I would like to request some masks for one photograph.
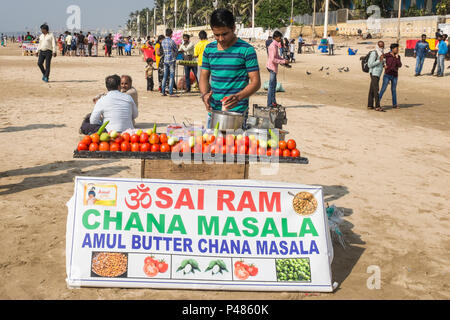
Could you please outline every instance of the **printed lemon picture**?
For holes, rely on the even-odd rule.
[[[116,206],[117,198],[117,186],[114,184],[109,185],[97,184],[89,183],[84,186],[84,205],[89,206],[95,205],[102,206]]]

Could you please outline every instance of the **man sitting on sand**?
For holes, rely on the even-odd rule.
[[[106,128],[108,132],[114,131],[123,132],[129,129],[134,129],[133,121],[138,117],[138,110],[134,101],[130,95],[120,92],[121,88],[121,78],[117,75],[107,76],[105,83],[108,93],[98,100],[90,117],[84,121],[80,130],[82,134],[89,134],[95,132],[105,121],[110,121]]]

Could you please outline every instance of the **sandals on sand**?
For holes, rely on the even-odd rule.
[[[382,112],[387,112],[383,109],[384,108],[378,107],[374,109],[375,111]]]

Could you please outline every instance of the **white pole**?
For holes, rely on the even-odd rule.
[[[189,28],[190,20],[189,15],[190,11],[189,13],[190,2],[191,1],[187,0],[187,32],[189,32]]]
[[[138,12],[137,21],[137,33],[139,39],[140,37],[140,12]]]
[[[292,27],[293,21],[293,10],[294,0],[292,0],[291,3],[291,13],[290,24]]]
[[[165,7],[165,2],[163,5],[163,22],[164,28],[166,26],[166,22]]]
[[[155,38],[157,33],[156,30],[156,5],[155,3],[154,10],[154,36]]]
[[[174,30],[176,30],[177,26],[177,0],[175,0],[174,7]]]
[[[254,22],[255,14],[255,0],[252,0],[252,39],[254,42],[255,36],[255,26]]]
[[[328,19],[329,0],[326,0],[325,8],[325,12],[324,29],[324,34],[323,38],[327,38]]]
[[[149,10],[147,10],[147,14],[146,27],[146,38],[149,34]]]
[[[397,42],[399,45],[400,41],[400,29],[401,17],[402,1],[403,0],[399,0],[398,14],[398,18],[397,35]]]
[[[316,0],[314,0],[314,2],[313,7],[314,7],[313,11],[313,15],[312,30],[312,35],[313,39],[314,39],[316,35],[315,32],[315,25],[316,9]]]

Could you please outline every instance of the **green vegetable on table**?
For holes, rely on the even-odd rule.
[[[111,121],[106,121],[100,128],[97,133],[99,136],[103,133],[106,127],[109,123]]]

